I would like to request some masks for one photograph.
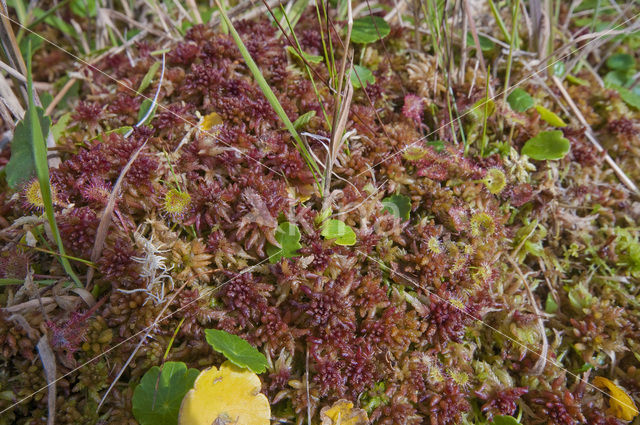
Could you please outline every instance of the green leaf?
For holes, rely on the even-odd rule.
[[[0,278],[0,286],[15,285],[21,285],[25,283],[25,279],[9,278]]]
[[[302,56],[306,62],[313,64],[317,64],[322,62],[324,60],[323,56],[309,54],[301,50]],[[299,53],[291,46],[287,46],[286,48],[288,52],[292,54],[295,57],[301,60],[303,60],[302,59]]]
[[[488,38],[482,35],[478,35],[478,40],[480,44],[481,51],[484,53],[488,53],[493,51],[496,47],[495,43]],[[475,41],[471,32],[467,32],[467,44],[470,46],[475,46]]]
[[[41,106],[46,110],[53,100],[53,96],[48,92],[46,92],[41,95],[40,96]]]
[[[487,117],[492,116],[495,111],[495,102],[491,99],[481,98],[476,102],[472,105],[469,111],[471,118],[474,122],[482,121],[484,120],[485,108],[486,106],[487,112]]]
[[[554,63],[552,68],[553,72],[554,75],[560,77],[564,75],[566,68],[564,62],[558,61]]]
[[[372,43],[386,37],[390,32],[390,28],[387,22],[382,18],[370,15],[365,17],[354,20],[351,35],[351,41],[355,43],[365,44]]]
[[[596,8],[598,1],[600,1],[601,3],[600,4],[602,5],[602,1],[603,0],[583,0],[574,10],[574,12],[579,12],[594,9]]]
[[[20,40],[20,44],[19,46],[22,56],[26,57],[27,53],[27,46],[30,41],[32,45],[32,53],[37,51],[43,46],[44,42],[42,38],[37,35],[33,33],[29,33]]]
[[[25,113],[25,120],[28,120],[29,128],[28,134],[30,138],[29,142],[32,149],[35,169],[39,184],[46,217],[50,228],[51,234],[56,243],[60,255],[58,259],[61,263],[65,271],[73,280],[77,286],[82,286],[81,282],[71,266],[66,256],[63,244],[55,218],[50,181],[47,155],[48,151],[46,140],[49,130],[51,122],[48,118],[43,122],[43,112],[41,108],[36,107],[33,89],[31,50],[31,43],[28,43],[27,50],[27,85],[28,107]]]
[[[500,415],[495,415],[491,424],[492,425],[521,425],[519,421],[518,421],[514,418],[510,416]]]
[[[567,80],[571,83],[576,85],[587,86],[589,85],[589,82],[587,80],[574,76],[570,74],[567,74],[566,77]]]
[[[606,60],[606,64],[609,69],[616,70],[629,70],[635,67],[635,61],[634,57],[629,54],[623,53],[619,53],[611,56]]]
[[[302,246],[299,242],[301,237],[301,234],[297,225],[287,222],[282,222],[276,230],[275,239],[280,243],[281,248],[271,245],[267,245],[267,253],[269,256],[269,260],[272,264],[278,262],[282,257],[291,258],[295,256],[297,252]]]
[[[384,210],[404,220],[408,220],[410,216],[411,206],[411,201],[409,197],[404,195],[393,195],[382,200],[382,204],[384,205]]]
[[[162,367],[154,366],[145,373],[140,382],[135,388],[132,400],[133,414],[136,420],[142,425],[177,425],[179,412],[182,400],[188,391],[193,387],[195,380],[200,372],[196,369],[188,369],[184,362],[165,362]]]
[[[143,78],[139,87],[137,91],[141,93],[151,84],[152,80],[160,66],[160,62],[154,62],[149,69]]]
[[[299,129],[309,123],[312,118],[316,116],[316,114],[315,110],[310,110],[312,111],[307,112],[304,114],[299,116],[293,123],[293,125],[295,129]]]
[[[375,78],[371,71],[365,67],[358,65],[354,65],[353,69],[351,70],[350,75],[351,82],[354,88],[366,87],[368,83],[372,84],[375,83]]]
[[[555,301],[551,293],[548,293],[545,305],[545,312],[551,314],[555,313],[558,309],[558,305]]]
[[[245,340],[237,336],[221,330],[211,329],[206,329],[205,334],[207,342],[212,346],[214,350],[224,355],[227,359],[240,368],[247,368],[258,374],[264,372],[268,364],[265,356]]]
[[[567,292],[570,303],[575,309],[580,310],[588,308],[592,305],[594,297],[590,293],[585,284],[582,282],[572,287],[566,286],[564,288]]]
[[[568,125],[557,115],[555,113],[544,107],[539,105],[534,106],[542,119],[551,125],[557,127],[564,127]]]
[[[67,127],[69,122],[71,119],[71,112],[67,112],[59,118],[57,122],[51,128],[52,134],[55,140],[57,141]]]
[[[609,88],[613,88],[617,86],[625,87],[633,82],[634,70],[615,70],[609,72],[604,76],[603,80],[605,87]]]
[[[570,141],[563,137],[563,133],[559,130],[542,132],[527,141],[523,147],[521,153],[528,156],[533,159],[538,160],[555,160],[563,158],[570,151]]]
[[[42,17],[45,17],[44,21],[48,25],[53,27],[59,30],[65,34],[70,36],[75,39],[77,39],[77,32],[71,24],[62,19],[58,16],[53,14],[47,14],[47,11],[39,8],[35,8],[32,12],[34,17],[36,20]]]
[[[352,228],[339,220],[331,219],[324,224],[322,230],[321,235],[327,239],[334,239],[334,243],[343,246],[350,246],[356,244],[356,235]]]
[[[580,368],[573,372],[576,374],[580,374],[585,372],[591,369],[594,369],[595,367],[595,366],[587,362],[588,363],[583,364]]]
[[[618,87],[613,87],[619,94],[623,101],[633,108],[640,110],[640,94],[635,91],[632,91],[622,87],[616,86]]]
[[[33,148],[33,144],[36,136],[45,141],[51,124],[50,118],[44,115],[44,110],[40,107],[35,107],[35,114],[29,108],[22,119],[15,127],[14,136],[11,146],[11,155],[9,163],[5,167],[6,176],[9,187],[15,190],[23,183],[32,177],[36,172],[36,167]],[[38,129],[36,130],[33,122],[31,121],[34,115],[37,116],[39,122]],[[34,131],[39,131],[40,135],[35,135]]]
[[[425,144],[429,147],[432,147],[436,152],[440,152],[444,150],[445,148],[445,142],[441,140],[436,140],[434,141],[429,141]]]
[[[523,89],[518,87],[511,92],[507,98],[507,101],[513,111],[521,113],[524,112],[534,106],[534,101],[532,97]]]
[[[139,110],[138,117],[138,123],[143,118],[144,118],[148,111],[153,106],[153,109],[145,121],[139,124],[141,126],[145,124],[150,122],[154,117],[157,107],[157,103],[153,104],[153,101],[149,99],[145,99],[142,103]]]
[[[74,13],[80,17],[85,18],[89,17],[95,19],[97,10],[96,5],[96,0],[73,0],[71,3],[71,9]]]

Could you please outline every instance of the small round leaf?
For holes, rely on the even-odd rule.
[[[559,130],[553,131],[545,131],[528,140],[523,147],[521,153],[535,160],[555,160],[563,158],[570,151],[570,141],[563,137],[563,133]]]
[[[534,106],[534,100],[524,89],[520,88],[515,88],[509,95],[507,98],[507,101],[513,111],[521,113],[524,112]]]
[[[324,223],[321,235],[327,239],[334,239],[334,243],[343,246],[350,246],[356,244],[356,235],[352,228],[339,220],[332,219]]]
[[[167,362],[161,367],[155,366],[148,370],[134,390],[132,402],[133,415],[141,425],[176,425],[182,399],[192,387],[199,373],[198,369],[188,369],[184,362]]]
[[[404,220],[408,220],[410,215],[411,207],[411,201],[409,197],[404,195],[393,195],[382,200],[382,204],[384,205],[384,210],[389,212],[395,216],[400,218]]]
[[[616,70],[627,70],[631,69],[635,67],[635,61],[634,57],[629,54],[623,53],[619,53],[611,56],[607,59],[606,64],[609,69]]]
[[[375,78],[371,71],[367,68],[359,65],[354,65],[353,69],[351,70],[350,75],[351,82],[354,88],[359,88],[363,87],[366,88],[367,84],[371,84],[375,83]]]

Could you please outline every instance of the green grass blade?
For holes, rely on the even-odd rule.
[[[493,0],[488,0],[489,5],[493,16],[495,20],[507,43],[511,44],[511,37],[508,32],[505,24],[500,15],[499,11],[496,6]]]
[[[331,122],[326,111],[322,97],[319,92],[309,66],[305,61],[303,61],[304,67],[312,86],[317,99],[321,107],[327,125],[331,128]],[[298,51],[303,52],[302,48],[296,35],[292,24],[283,6],[281,4],[280,6],[283,16],[287,22],[290,32],[296,44]]]
[[[53,207],[47,158],[47,148],[38,116],[33,95],[33,83],[31,69],[31,43],[29,40],[27,52],[27,76],[28,108],[26,112],[29,116],[31,128],[34,158],[38,180],[39,182],[46,215],[52,233],[57,244],[60,255],[59,259],[65,271],[73,280],[77,286],[82,286],[80,281],[67,259],[55,218]]]
[[[318,166],[313,159],[310,153],[304,144],[293,124],[289,119],[276,96],[265,79],[262,73],[248,51],[245,45],[226,13],[219,0],[216,0],[216,4],[219,10],[223,20],[229,29],[230,33],[261,90],[281,120],[284,122],[285,126],[295,140],[297,147],[313,174],[316,182],[320,182],[319,177],[321,173]]]

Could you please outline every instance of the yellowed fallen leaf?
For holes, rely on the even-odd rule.
[[[593,381],[593,383],[596,387],[604,389],[605,388],[609,390],[610,394],[610,407],[606,412],[616,417],[625,421],[632,421],[639,413],[639,412],[633,400],[627,394],[624,389],[620,387],[608,379],[600,376],[596,376]]]
[[[260,380],[256,374],[247,369],[242,369],[227,361],[218,368],[214,367],[209,368],[201,372],[194,384],[194,388],[187,393],[182,402],[180,410],[178,425],[222,425],[231,424],[254,425],[269,425],[271,413],[269,403],[265,395],[260,393],[261,384]]]
[[[200,129],[204,131],[216,133],[219,132],[219,127],[224,123],[221,117],[218,113],[214,112],[207,115],[202,118],[199,124]]]
[[[355,408],[354,407],[353,403],[347,400],[343,399],[339,400],[330,407],[326,407],[321,410],[320,415],[322,421],[322,425],[364,425],[369,424],[369,420],[367,414],[363,409]]]

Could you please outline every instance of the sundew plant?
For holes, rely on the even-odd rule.
[[[634,1],[574,0],[375,0],[203,1],[9,0],[0,5],[0,377],[0,424],[333,425],[513,425],[640,425],[640,4]]]

